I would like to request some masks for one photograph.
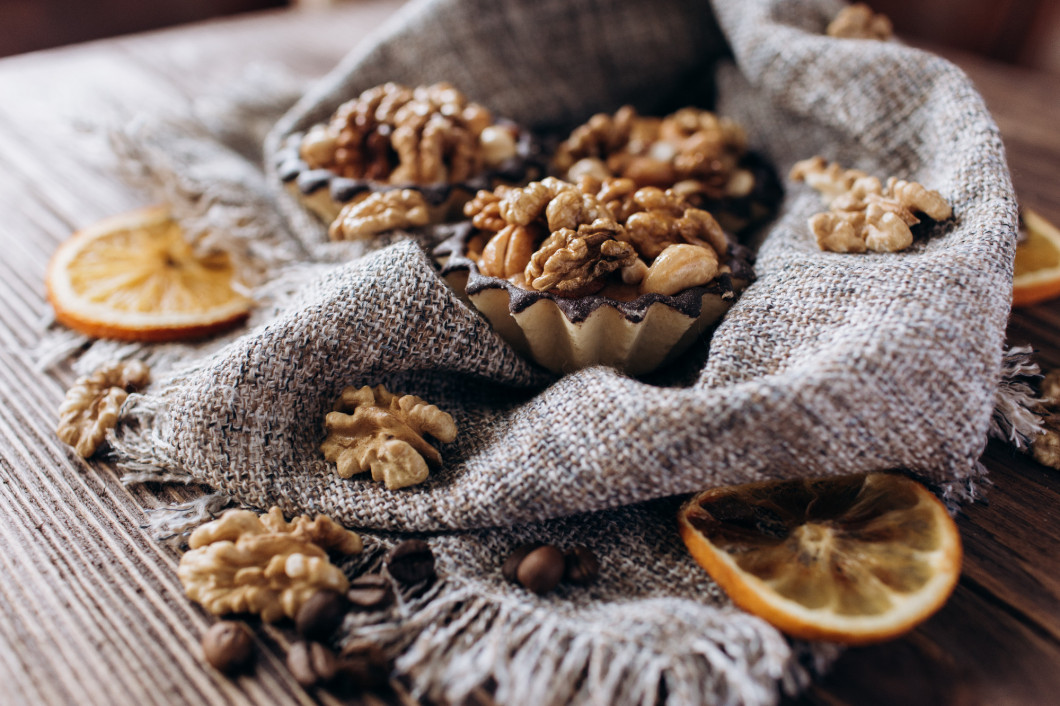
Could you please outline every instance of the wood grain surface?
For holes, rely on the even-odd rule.
[[[205,667],[199,657],[198,638],[212,620],[185,598],[175,574],[177,555],[143,533],[144,509],[177,503],[197,490],[153,485],[125,488],[107,465],[84,463],[54,437],[56,409],[73,377],[69,370],[42,373],[33,350],[49,314],[42,287],[45,264],[56,244],[72,231],[105,216],[148,203],[115,176],[111,156],[95,128],[108,117],[187,106],[192,99],[222,89],[254,65],[310,76],[322,74],[362,37],[375,30],[400,3],[394,0],[348,4],[327,14],[284,11],[0,60],[0,415],[0,704],[255,704],[335,702],[326,692],[306,692],[287,674],[282,657],[291,632],[281,627],[258,630],[259,664],[254,674],[230,680]],[[966,508],[958,519],[967,552],[963,574],[955,594],[942,611],[910,635],[886,644],[847,651],[832,671],[791,704],[1039,704],[1060,702],[1060,474],[994,441],[982,457],[993,482],[984,501]],[[1060,78],[951,53],[980,87],[1002,130],[1020,202],[1060,223]],[[1010,342],[1035,345],[1044,368],[1060,365],[1060,301],[1016,311],[1009,326]],[[399,684],[385,702],[410,702]],[[374,696],[351,703],[380,703]]]

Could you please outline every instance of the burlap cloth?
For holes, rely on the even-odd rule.
[[[834,648],[790,643],[767,624],[733,608],[684,550],[675,528],[676,494],[760,479],[906,469],[955,500],[973,493],[1001,374],[1003,337],[1010,296],[1017,213],[998,131],[968,79],[950,63],[898,43],[829,39],[822,32],[841,5],[827,0],[716,0],[712,2],[432,0],[407,6],[370,45],[360,47],[281,118],[266,140],[266,176],[223,142],[240,131],[232,124],[183,139],[175,160],[172,131],[127,133],[118,144],[186,212],[233,229],[232,246],[259,267],[264,304],[249,328],[206,348],[168,347],[147,351],[167,376],[128,403],[112,446],[133,480],[195,480],[246,506],[331,515],[384,546],[398,532],[428,532],[443,576],[432,592],[371,618],[350,619],[350,632],[369,631],[402,655],[397,664],[420,691],[455,701],[487,684],[501,703],[773,703],[780,683],[797,689],[812,662],[826,663]],[[759,237],[757,278],[720,325],[672,370],[644,381],[599,367],[556,378],[520,358],[440,280],[426,248],[438,234],[387,237],[376,247],[325,244],[324,232],[283,191],[269,167],[284,136],[325,118],[341,102],[388,79],[415,85],[446,79],[496,112],[538,129],[568,126],[627,102],[656,115],[690,103],[711,107],[745,124],[752,143],[785,175],[793,162],[817,153],[876,175],[912,178],[944,194],[956,216],[902,253],[849,255],[820,252],[805,222],[821,205],[816,192],[789,182],[781,215]],[[319,453],[325,414],[343,386],[378,383],[419,395],[453,414],[461,434],[442,450],[445,466],[422,485],[393,493],[365,478],[339,479]],[[512,547],[528,539],[589,545],[605,567],[598,584],[538,597],[502,581],[498,567]]]

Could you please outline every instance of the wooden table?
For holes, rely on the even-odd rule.
[[[42,283],[45,264],[56,244],[74,229],[147,201],[113,176],[110,152],[84,131],[96,117],[139,108],[179,107],[241,75],[252,62],[272,62],[308,76],[322,73],[359,39],[375,29],[399,4],[394,0],[349,4],[331,15],[286,11],[0,60],[0,392],[0,698],[0,702],[41,704],[306,703],[329,696],[303,692],[283,668],[284,629],[260,631],[261,660],[254,675],[230,681],[201,666],[197,639],[212,621],[186,599],[175,575],[177,556],[141,531],[145,509],[184,500],[187,491],[166,486],[123,487],[110,467],[80,462],[54,435],[55,411],[74,375],[67,371],[47,375],[37,369],[32,351],[48,313]],[[964,572],[956,593],[941,612],[907,637],[883,645],[847,651],[832,671],[796,702],[806,704],[1039,704],[1060,702],[1060,475],[994,441],[982,457],[994,483],[984,502],[965,508],[958,521],[967,548]],[[952,55],[983,91],[1004,134],[1015,183],[1023,204],[1060,223],[1060,78]],[[1044,368],[1060,365],[1060,301],[1016,312],[1010,324],[1010,341],[1035,345]]]

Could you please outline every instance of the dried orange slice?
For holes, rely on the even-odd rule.
[[[233,289],[234,268],[227,254],[197,255],[164,205],[138,210],[110,217],[72,235],[53,254],[46,273],[47,294],[59,322],[92,337],[151,342],[197,339],[236,325],[247,317],[253,301]]]
[[[1015,255],[1013,287],[1013,306],[1027,306],[1060,296],[1060,230],[1035,212],[1024,208],[1021,213],[1021,220],[1026,237],[1017,247]]]
[[[693,556],[739,607],[763,618],[794,637],[860,644],[892,638],[914,627],[941,607],[952,591],[959,576],[962,552],[958,530],[937,497],[917,482],[890,474],[867,474],[848,477],[756,483],[712,489],[696,495],[682,507],[679,515],[680,533]]]

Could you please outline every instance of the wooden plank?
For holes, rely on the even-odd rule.
[[[787,701],[791,706],[853,704],[860,706],[936,706],[940,704],[1044,704],[1056,702],[1056,667],[1060,662],[1060,647],[1054,641],[1043,638],[1022,622],[999,610],[991,597],[983,595],[963,578],[961,585],[940,613],[905,638],[879,645],[850,649],[841,657],[831,673],[812,686],[800,699]]]
[[[289,15],[256,18],[246,24],[208,25],[178,34],[168,43],[159,41],[165,34],[125,39],[118,45],[97,44],[0,62],[0,94],[20,98],[0,104],[0,162],[6,166],[0,189],[0,236],[6,247],[0,266],[0,387],[5,402],[0,409],[0,542],[13,549],[0,558],[0,572],[19,581],[0,581],[0,678],[6,698],[28,703],[145,704],[194,703],[312,703],[317,700],[296,684],[284,666],[284,645],[266,633],[258,634],[259,664],[254,674],[231,681],[204,667],[198,655],[198,637],[213,620],[185,598],[175,574],[176,555],[142,533],[143,510],[192,497],[200,490],[169,487],[125,487],[105,464],[85,465],[54,437],[55,411],[72,374],[61,370],[58,379],[35,372],[30,351],[48,309],[40,282],[53,246],[75,229],[111,213],[143,204],[145,198],[118,181],[102,133],[83,130],[86,115],[112,121],[127,119],[139,110],[163,110],[186,105],[197,90],[196,79],[215,66],[227,66],[229,81],[251,62],[290,51],[299,69],[318,74],[330,67],[358,34],[316,15],[305,26],[325,39],[296,49],[301,37],[290,32]],[[394,8],[393,2],[375,2],[346,12],[344,18],[369,30]],[[240,46],[231,40],[240,33],[265,40]]]

